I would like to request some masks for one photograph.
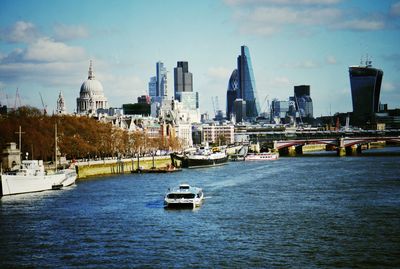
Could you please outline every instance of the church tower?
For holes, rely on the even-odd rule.
[[[61,91],[60,90],[59,96],[57,100],[57,105],[56,114],[59,115],[63,115],[67,114],[64,98]]]

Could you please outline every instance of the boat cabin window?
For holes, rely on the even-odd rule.
[[[168,194],[168,198],[171,199],[183,199],[181,198],[187,199],[191,199],[195,198],[195,194],[191,193],[171,193],[173,194]]]
[[[180,189],[189,189],[190,187],[186,185],[182,185],[181,187],[180,185]]]

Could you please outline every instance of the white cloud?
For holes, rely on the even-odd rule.
[[[285,64],[281,65],[284,67],[289,68],[309,69],[311,69],[320,67],[320,65],[319,63],[314,61],[314,60],[309,59],[300,62]]]
[[[84,59],[86,57],[84,49],[77,47],[72,47],[65,44],[61,42],[56,42],[48,38],[40,38],[34,43],[25,50],[24,60],[31,61],[37,61],[52,62],[61,61],[68,62],[80,60]]]
[[[260,7],[255,7],[249,10],[247,9],[239,9],[235,11],[234,18],[236,21],[240,22],[239,27],[240,32],[246,34],[254,34],[264,36],[271,35],[281,31],[284,27],[291,26],[315,26],[331,24],[335,22],[342,16],[342,12],[338,9],[334,8],[311,8],[297,9],[293,7],[262,6]]]
[[[231,74],[232,70],[229,69],[224,67],[211,67],[207,70],[207,74],[209,78],[214,79],[223,80],[227,82],[228,82],[229,78]]]
[[[53,62],[45,63],[19,62],[4,64],[0,64],[0,80],[7,84],[9,83],[20,84],[27,83],[36,84],[53,87],[56,86],[71,86],[75,85],[77,87],[84,76],[81,72],[83,65],[87,66],[87,62],[80,61],[82,62]]]
[[[334,8],[312,9],[297,10],[297,9],[286,7],[257,7],[249,14],[249,18],[253,21],[267,23],[275,25],[290,24],[294,24],[315,25],[322,24],[333,21],[338,18],[342,14],[339,10]]]
[[[39,37],[39,34],[34,24],[33,24],[29,22],[21,21],[17,21],[13,26],[9,28],[3,29],[1,35],[1,39],[9,42],[22,43],[29,43],[35,40]]]
[[[382,85],[382,90],[386,92],[392,92],[399,88],[399,85],[394,84],[396,83],[388,82],[384,82]]]
[[[266,4],[293,5],[330,5],[335,4],[341,2],[341,0],[224,0],[225,3],[232,6],[243,5],[256,4],[254,5]]]
[[[270,85],[274,88],[285,88],[289,87],[292,83],[288,77],[281,76],[279,77],[275,77],[270,81]]]
[[[111,73],[111,70],[102,70],[102,72],[96,72],[96,78],[102,83],[104,88],[105,96],[114,100],[113,105],[119,105],[123,103],[127,103],[136,102],[136,97],[144,94],[148,94],[147,83],[139,77],[134,74],[128,76],[120,75],[115,75]],[[119,100],[118,104],[115,100]]]
[[[337,58],[336,60],[335,56],[330,55],[326,57],[326,63],[332,65],[338,64],[337,63]]]
[[[11,84],[18,85],[25,83],[46,86],[72,85],[79,77],[78,71],[83,64],[87,65],[88,58],[84,49],[80,47],[71,46],[62,42],[55,42],[51,37],[40,36],[36,29],[35,25],[29,22],[19,21],[9,28],[5,38],[11,42],[20,42],[25,43],[25,48],[15,46],[13,50],[6,54],[1,55],[0,60],[0,80],[7,85]]]
[[[392,5],[390,9],[390,14],[394,16],[400,16],[400,2],[397,2],[393,4]]]
[[[391,22],[386,17],[376,12],[372,13],[367,13],[360,11],[345,10],[336,4],[340,1],[305,0],[299,1],[285,0],[281,1],[275,0],[254,0],[250,1],[238,0],[226,0],[225,3],[233,8],[233,19],[237,22],[239,33],[246,34],[264,36],[270,36],[286,30],[302,33],[309,33],[321,27],[330,30],[370,31],[377,31],[391,26]],[[391,11],[392,15],[400,14],[400,2],[392,6]]]
[[[56,42],[48,38],[41,38],[36,41],[28,45],[26,49],[16,48],[7,55],[3,56],[0,60],[0,65],[4,65],[16,63],[36,62],[38,65],[42,63],[55,62],[69,62],[80,61],[88,58],[87,57],[84,49],[79,47],[72,47],[60,42]]]
[[[54,32],[56,41],[57,40],[70,40],[74,39],[85,38],[89,36],[89,32],[88,31],[84,26],[80,25],[74,25],[56,24],[54,27]]]
[[[342,29],[360,31],[370,31],[381,30],[385,28],[385,22],[382,20],[375,20],[356,19],[354,20],[346,21],[339,23],[333,25],[332,28],[337,29]]]

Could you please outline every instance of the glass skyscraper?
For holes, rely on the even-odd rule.
[[[167,71],[165,67],[164,68],[164,63],[160,62],[157,62],[156,65],[156,79],[157,77],[156,84],[156,95],[162,97],[166,97],[168,93],[167,90]]]
[[[157,102],[161,103],[163,99],[165,99],[166,98],[168,93],[167,88],[167,71],[162,62],[157,62],[156,65],[156,76],[154,76],[150,78],[149,87],[149,96],[151,97],[152,101],[153,102]]]
[[[236,68],[232,73],[229,80],[228,84],[227,95],[227,99],[226,116],[229,121],[232,117],[234,113],[234,103],[238,96],[239,89],[238,72]]]
[[[353,66],[349,67],[349,72],[351,88],[353,111],[353,124],[364,124],[372,121],[374,115],[379,109],[379,103],[380,93],[383,75],[383,71],[372,67],[371,61],[367,60],[365,66]]]
[[[310,119],[313,118],[313,104],[312,99],[310,95],[310,85],[297,85],[299,86],[294,86],[294,98],[296,110],[299,112],[299,116],[302,118],[306,118]]]
[[[239,89],[237,98],[243,99],[246,103],[246,116],[250,118],[254,118],[258,116],[260,109],[258,101],[252,65],[249,50],[247,46],[241,46],[241,55],[238,56],[237,61],[237,65],[239,84]]]

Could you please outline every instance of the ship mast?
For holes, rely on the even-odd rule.
[[[15,133],[19,134],[19,144],[20,158],[20,160],[22,155],[21,144],[21,135],[25,133],[26,132],[22,132],[21,130],[21,126],[19,126],[19,131]]]
[[[57,172],[57,124],[55,124],[55,172]]]

